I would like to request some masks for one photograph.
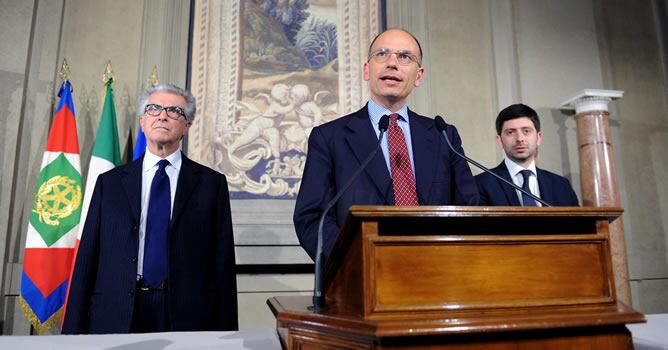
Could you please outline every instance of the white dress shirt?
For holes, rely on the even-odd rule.
[[[532,161],[529,166],[525,168],[511,160],[505,157],[504,161],[506,166],[513,181],[513,183],[522,188],[524,180],[521,171],[524,170],[530,170],[531,174],[529,178],[529,188],[531,193],[540,198],[540,193],[539,186],[537,180],[537,172],[535,164],[535,161]],[[523,205],[522,196],[522,192],[515,190],[521,204]],[[540,202],[536,201],[536,206],[543,206]]]
[[[404,135],[413,173],[414,179],[415,181],[415,173],[414,158],[412,148],[412,141],[410,129],[409,117],[407,105],[405,105],[395,112],[393,112],[377,103],[372,98],[368,102],[368,112],[372,126],[378,139],[380,132],[378,128],[378,124],[382,116],[385,115],[397,114],[401,117],[397,119],[397,125],[401,128]],[[383,154],[389,174],[392,176],[391,171],[391,166],[389,156],[388,134],[386,132],[381,143],[381,150]]]
[[[153,154],[147,149],[143,161],[141,196],[141,212],[139,232],[139,245],[137,270],[138,278],[143,274],[143,264],[145,237],[146,229],[147,213],[149,202],[151,185],[155,174],[158,169],[158,162],[163,159]],[[182,161],[181,151],[180,149],[165,158],[170,164],[166,166],[165,170],[169,178],[170,184],[171,209],[170,216],[173,209],[178,178]]]

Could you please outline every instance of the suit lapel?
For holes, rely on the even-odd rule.
[[[359,111],[355,115],[346,126],[346,130],[347,134],[345,138],[356,159],[361,164],[375,148],[378,140],[369,119],[367,107],[366,106]],[[365,171],[374,184],[380,195],[379,196],[389,202],[393,202],[393,196],[388,196],[390,184],[390,178],[382,151],[379,149],[374,157],[365,169]],[[387,137],[386,133],[383,137]]]
[[[140,219],[141,211],[141,189],[142,181],[143,159],[143,155],[142,157],[128,164],[124,170],[124,174],[122,180],[123,188],[128,199],[128,201],[134,221],[138,223]]]
[[[199,185],[200,170],[195,167],[193,162],[182,153],[182,165],[179,174],[177,188],[173,206],[172,221],[171,219],[172,225],[176,222],[184,210],[189,198],[193,194],[195,189]]]
[[[510,205],[515,206],[521,206],[517,193],[515,189],[509,185],[501,181],[497,180],[503,191]],[[491,170],[494,172],[512,183],[514,182],[504,162],[502,161],[500,165]]]
[[[430,189],[435,174],[437,162],[437,154],[435,146],[436,143],[434,139],[438,135],[430,131],[434,126],[433,123],[425,124],[422,120],[418,118],[416,114],[409,110],[409,118],[411,133],[413,159],[415,168],[416,187],[419,203],[426,203],[429,197]]]
[[[548,203],[551,203],[553,200],[552,186],[548,183],[548,178],[545,174],[545,172],[541,169],[536,168],[537,172],[537,177],[540,194],[539,197]]]

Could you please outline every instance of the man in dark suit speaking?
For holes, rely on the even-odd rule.
[[[76,260],[63,328],[65,334],[234,330],[238,329],[234,246],[227,184],[225,176],[190,160],[180,150],[180,141],[187,133],[195,115],[195,100],[191,93],[173,85],[160,85],[149,87],[140,100],[140,123],[147,140],[147,151],[144,157],[100,175],[96,183]]]
[[[471,171],[466,162],[450,151],[442,135],[436,128],[432,119],[417,114],[407,108],[407,98],[414,88],[420,85],[426,70],[422,65],[422,50],[415,37],[402,29],[390,29],[380,34],[372,41],[364,68],[364,79],[370,83],[371,99],[367,105],[358,111],[312,129],[309,139],[307,158],[293,218],[300,244],[314,260],[316,255],[318,222],[327,204],[350,178],[376,146],[379,136],[378,123],[383,115],[388,115],[390,121],[388,131],[381,144],[381,149],[325,218],[323,234],[323,251],[325,256],[329,255],[350,206],[355,205],[476,205],[478,198],[477,191]],[[459,135],[455,126],[447,125],[446,131],[456,148],[463,152]]]
[[[542,140],[542,134],[540,130],[540,120],[535,110],[523,104],[514,104],[502,110],[496,118],[497,144],[505,151],[505,158],[502,163],[491,171],[512,182],[542,199],[552,206],[578,206],[578,199],[568,180],[561,176],[536,167],[535,162],[537,152]],[[476,180],[480,194],[480,205],[507,206],[536,206],[540,204],[530,197],[525,195],[487,173],[482,173],[476,176]]]

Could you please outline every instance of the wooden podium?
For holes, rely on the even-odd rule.
[[[494,207],[427,207],[353,206],[326,265],[325,276],[327,307],[324,312],[316,313],[309,309],[311,297],[274,297],[267,301],[277,320],[277,330],[286,349],[512,349],[632,349],[632,339],[625,323],[644,322],[644,316],[616,300],[610,252],[608,224],[623,213],[619,208],[566,207],[554,208]]]

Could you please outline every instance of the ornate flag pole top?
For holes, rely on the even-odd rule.
[[[105,84],[105,85],[115,80],[115,76],[111,65],[111,61],[109,60],[107,65],[103,74],[103,81]]]
[[[157,71],[157,67],[155,64],[151,72],[147,81],[148,86],[154,86],[159,84],[159,79]]]
[[[71,73],[69,65],[66,59],[64,57],[61,67],[59,71],[59,75],[60,79],[64,82],[70,80]]]

